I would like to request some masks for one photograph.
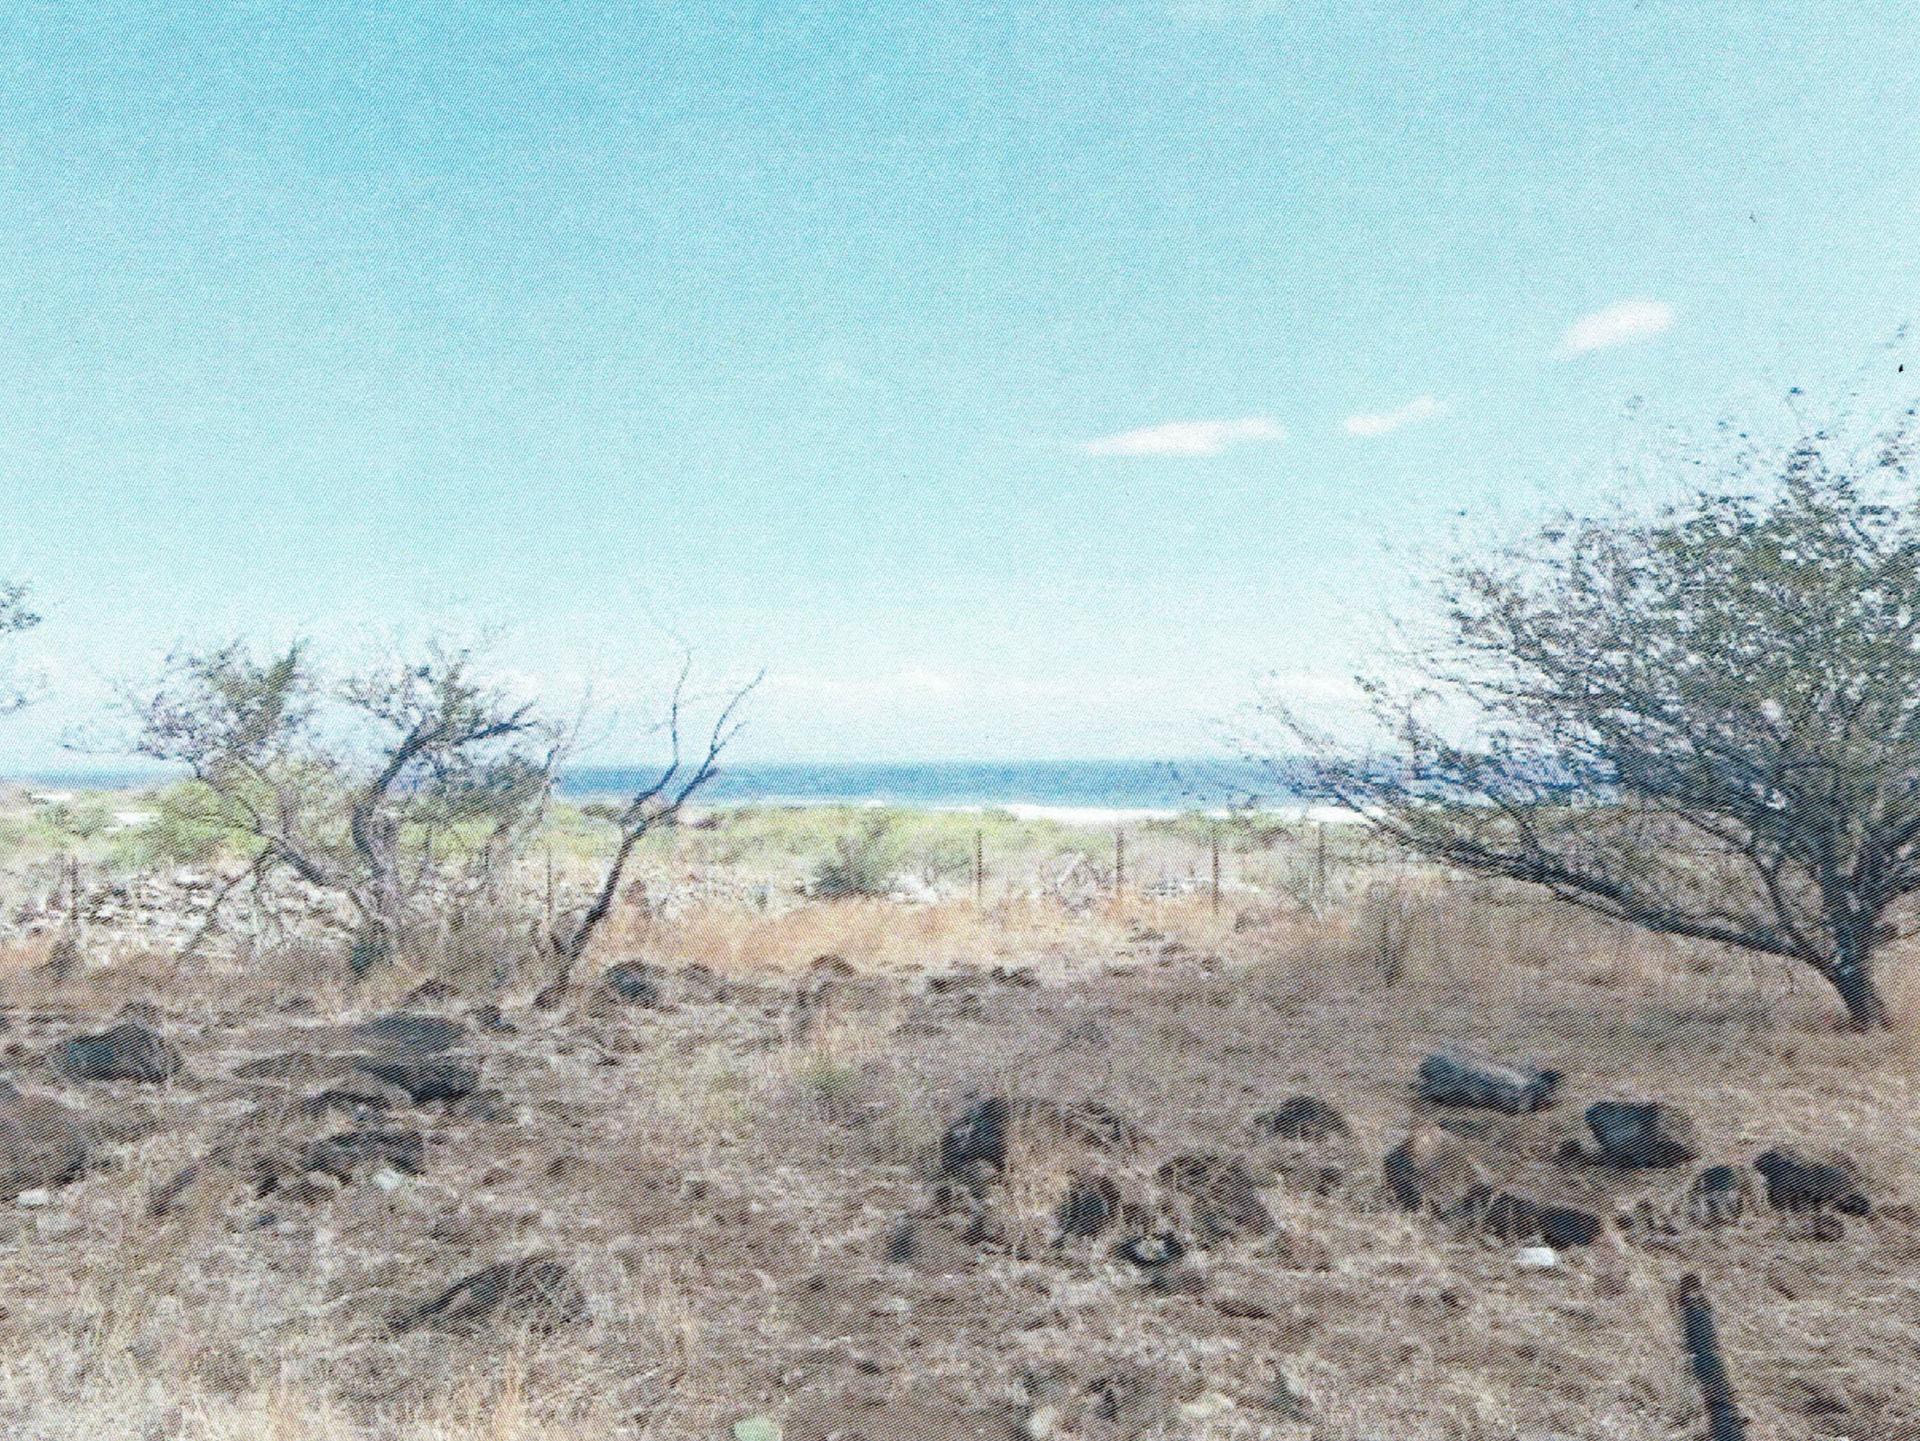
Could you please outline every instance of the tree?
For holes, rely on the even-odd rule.
[[[236,839],[249,856],[249,868],[231,883],[280,867],[348,899],[358,920],[353,962],[360,973],[390,956],[413,920],[434,824],[485,819],[498,834],[526,822],[544,801],[553,749],[537,744],[546,733],[527,704],[515,704],[476,676],[472,650],[432,644],[420,657],[396,661],[326,685],[301,642],[261,662],[239,643],[174,657],[159,684],[129,698],[139,723],[136,750],[145,756],[184,765],[192,775],[189,817]]]
[[[621,881],[634,851],[647,834],[676,825],[688,802],[718,775],[720,758],[741,729],[740,709],[765,676],[757,675],[721,702],[698,754],[690,761],[683,752],[683,736],[691,658],[682,663],[662,726],[669,746],[667,760],[620,806],[591,805],[583,809],[588,818],[611,824],[615,831],[614,850],[585,910],[554,921],[545,942],[559,966],[555,979],[542,993],[543,1004],[563,996],[597,929],[613,911]]]
[[[1540,532],[1531,545],[1445,575],[1443,638],[1409,655],[1410,683],[1361,682],[1392,746],[1360,750],[1275,708],[1312,760],[1307,786],[1315,798],[1352,807],[1413,852],[1472,872],[1536,884],[1568,903],[1658,931],[1805,962],[1833,985],[1855,1028],[1887,1024],[1874,961],[1886,943],[1911,933],[1920,878],[1920,518],[1907,471],[1916,427],[1910,412],[1892,434],[1855,455],[1817,432],[1764,465],[1750,459],[1729,483],[1638,519],[1624,515],[1567,519]]]
[[[23,584],[0,581],[0,636],[13,636],[33,628],[41,623],[41,617],[28,606],[29,591]],[[7,678],[0,678],[0,715],[19,709],[27,703],[28,693],[23,686]]]

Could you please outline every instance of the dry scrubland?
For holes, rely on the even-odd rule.
[[[0,1214],[0,1434],[25,1438],[460,1438],[724,1438],[743,1419],[772,1417],[789,1441],[951,1441],[955,1438],[1663,1439],[1704,1433],[1669,1302],[1682,1273],[1704,1277],[1754,1436],[1882,1441],[1920,1436],[1920,1162],[1920,1052],[1906,1028],[1868,1039],[1837,1032],[1825,984],[1774,966],[1627,933],[1516,897],[1339,858],[1323,898],[1301,893],[1314,859],[1302,839],[1237,859],[1219,912],[1205,895],[1005,895],[924,902],[782,899],[715,886],[673,906],[626,906],[596,945],[594,970],[554,1007],[535,1008],[536,974],[487,992],[467,966],[434,987],[432,955],[347,987],[298,946],[260,951],[246,967],[130,953],[64,982],[44,973],[52,933],[12,940],[4,953],[5,1047],[16,1086],[77,1108],[95,1154],[76,1180],[32,1189]],[[1604,1215],[1607,1233],[1542,1270],[1516,1264],[1519,1243],[1399,1206],[1382,1183],[1382,1158],[1419,1122],[1458,1132],[1495,1182]],[[1864,1170],[1873,1215],[1791,1214],[1758,1202],[1728,1226],[1694,1225],[1682,1200],[1697,1170],[1785,1145],[1846,1148]],[[1664,1099],[1687,1109],[1703,1141],[1697,1163],[1637,1173],[1558,1159],[1591,1099]],[[1442,1043],[1560,1068],[1560,1102],[1535,1116],[1427,1107],[1412,1091],[1417,1063]],[[457,1021],[451,1050],[477,1067],[477,1097],[422,1101],[341,1059],[368,1051],[367,1020],[398,1010]],[[75,1081],[47,1064],[49,1047],[118,1019],[131,1004],[183,1058],[163,1083]],[[489,1309],[469,1295],[403,1329],[393,1323],[484,1266],[549,1257],[564,1280]],[[1011,1101],[1004,1165],[942,1166],[942,1131],[987,1096]],[[656,879],[754,862],[721,832],[686,832],[652,862]],[[1255,1118],[1304,1092],[1339,1109],[1351,1134],[1275,1139]],[[1119,1201],[1121,1214],[1090,1238],[1059,1235],[1068,1194]],[[314,1176],[308,1143],[352,1132],[390,1138]],[[1117,1242],[1164,1232],[1188,1248],[1173,1264],[1145,1267],[1114,1253]],[[647,961],[620,996],[600,968]],[[196,1162],[203,1170],[156,1216],[171,1181]],[[1167,876],[1201,874],[1168,849]]]

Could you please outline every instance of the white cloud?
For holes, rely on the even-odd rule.
[[[1134,429],[1086,442],[1082,450],[1093,456],[1155,456],[1206,457],[1219,455],[1231,447],[1252,442],[1278,442],[1286,439],[1285,429],[1268,417],[1249,417],[1233,420],[1181,421]]]
[[[1559,352],[1563,358],[1617,346],[1661,333],[1671,328],[1675,315],[1674,307],[1663,301],[1635,299],[1620,301],[1578,319],[1567,328],[1562,337]]]
[[[812,673],[777,673],[768,680],[770,688],[841,702],[895,702],[912,697],[952,696],[968,686],[964,678],[954,673],[919,665],[906,667],[892,673],[855,676]]]
[[[1347,417],[1344,423],[1345,433],[1358,437],[1373,437],[1386,434],[1404,426],[1440,416],[1446,412],[1447,406],[1430,395],[1422,395],[1394,409],[1382,412],[1353,414]]]

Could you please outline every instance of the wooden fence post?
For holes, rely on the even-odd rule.
[[[975,834],[973,874],[974,903],[977,910],[983,908],[984,868],[983,843],[983,831],[977,829]]]
[[[1316,821],[1316,855],[1314,892],[1316,908],[1322,910],[1326,907],[1327,897],[1326,821]]]
[[[1211,832],[1211,865],[1210,908],[1213,915],[1218,916],[1221,902],[1221,856],[1219,830],[1217,824]]]
[[[1116,901],[1123,897],[1125,885],[1125,837],[1123,828],[1117,826],[1115,832],[1115,867],[1114,894]]]

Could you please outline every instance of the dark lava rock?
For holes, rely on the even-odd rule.
[[[648,1008],[658,1007],[663,1000],[662,973],[657,967],[644,962],[627,962],[610,967],[601,978],[601,986],[608,993],[625,1004]]]
[[[0,1097],[0,1200],[11,1200],[25,1191],[63,1184],[82,1176],[94,1157],[94,1146],[81,1114],[47,1097],[22,1096],[8,1087],[9,1094]]]
[[[1435,1127],[1422,1127],[1408,1136],[1383,1162],[1383,1178],[1389,1191],[1403,1208],[1449,1211],[1487,1184],[1480,1168],[1461,1140]]]
[[[1851,1158],[1836,1150],[1811,1155],[1786,1146],[1767,1151],[1754,1161],[1754,1168],[1765,1180],[1769,1203],[1779,1210],[1808,1210],[1831,1209],[1847,1215],[1866,1216],[1871,1210],[1860,1171]]]
[[[309,1119],[319,1119],[335,1111],[345,1112],[350,1116],[363,1119],[376,1116],[388,1109],[397,1100],[407,1099],[396,1088],[369,1078],[366,1082],[357,1084],[350,1080],[317,1092],[300,1103],[297,1113]]]
[[[408,1129],[358,1129],[340,1133],[305,1146],[301,1156],[302,1170],[320,1172],[344,1181],[350,1180],[359,1172],[385,1164],[408,1174],[418,1175],[424,1170],[425,1144],[421,1131]]]
[[[387,1059],[366,1056],[357,1062],[357,1068],[368,1075],[399,1088],[417,1104],[439,1101],[458,1101],[472,1094],[478,1086],[480,1074],[478,1067],[465,1061],[445,1056],[428,1059]]]
[[[1131,1237],[1118,1243],[1113,1250],[1115,1256],[1143,1269],[1151,1270],[1172,1265],[1180,1260],[1186,1253],[1186,1246],[1174,1233],[1163,1231]]]
[[[1711,1228],[1735,1222],[1750,1210],[1755,1199],[1754,1188],[1746,1174],[1733,1166],[1715,1165],[1703,1169],[1690,1186],[1686,1200],[1687,1217],[1695,1225]]]
[[[1258,1184],[1239,1160],[1204,1154],[1189,1154],[1174,1157],[1159,1168],[1157,1181],[1190,1201],[1194,1232],[1205,1241],[1219,1241],[1267,1235],[1276,1230],[1274,1220],[1258,1193]]]
[[[1352,1134],[1345,1117],[1332,1105],[1316,1095],[1298,1095],[1290,1098],[1274,1109],[1255,1118],[1256,1127],[1267,1134],[1284,1140],[1318,1142]]]
[[[1109,1177],[1076,1175],[1071,1180],[1068,1192],[1058,1211],[1057,1224],[1063,1237],[1089,1238],[1098,1236],[1114,1223],[1120,1212],[1121,1196],[1118,1187]]]
[[[422,1305],[390,1317],[390,1326],[399,1333],[427,1325],[450,1331],[473,1331],[489,1325],[517,1326],[536,1333],[549,1333],[587,1318],[587,1298],[567,1268],[555,1259],[543,1257],[493,1264],[466,1277]]]
[[[129,1020],[97,1034],[72,1037],[54,1047],[48,1058],[57,1072],[67,1079],[93,1081],[127,1081],[151,1084],[161,1083],[179,1072],[182,1063],[179,1053],[149,1026]]]
[[[941,1171],[948,1175],[959,1175],[977,1166],[983,1166],[997,1172],[1005,1168],[1008,1133],[1012,1117],[1012,1106],[1006,1098],[996,1096],[978,1100],[945,1130],[941,1142]]]
[[[1590,1245],[1605,1231],[1601,1217],[1578,1208],[1540,1202],[1511,1192],[1495,1191],[1483,1187],[1468,1195],[1457,1212],[1457,1217],[1488,1235],[1510,1241],[1542,1240],[1556,1251]]]
[[[1441,1105],[1490,1109],[1512,1114],[1527,1114],[1551,1106],[1563,1075],[1556,1070],[1499,1062],[1444,1050],[1424,1058],[1418,1069],[1418,1093],[1423,1100]]]
[[[1685,1112],[1669,1104],[1654,1102],[1600,1101],[1588,1107],[1584,1118],[1599,1147],[1601,1162],[1624,1169],[1655,1169],[1683,1165],[1698,1159],[1701,1147],[1694,1124]]]
[[[396,1012],[374,1018],[354,1028],[354,1043],[361,1048],[388,1056],[431,1056],[446,1052],[467,1039],[467,1028],[460,1020],[446,1016],[407,1012]]]

